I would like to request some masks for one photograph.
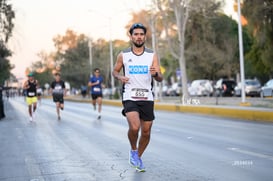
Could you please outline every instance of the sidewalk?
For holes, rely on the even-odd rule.
[[[201,97],[203,98],[194,98],[181,100],[181,97],[168,97],[170,98],[165,98],[161,100],[157,100],[155,103],[155,109],[157,110],[172,111],[190,113],[202,114],[218,116],[245,120],[273,122],[273,99],[271,98],[266,99],[256,98],[250,98],[246,99],[246,102],[242,104],[240,98],[221,98],[223,97],[217,98],[213,97],[207,98]],[[70,96],[65,99],[71,101],[84,102],[89,102],[92,100],[89,98],[83,98],[79,96]],[[117,100],[103,99],[103,104],[122,107],[121,100]]]

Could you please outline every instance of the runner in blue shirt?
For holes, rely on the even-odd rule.
[[[91,93],[92,98],[92,102],[95,112],[96,110],[96,104],[98,104],[98,115],[97,119],[101,119],[101,114],[102,100],[103,96],[102,92],[103,84],[103,78],[100,74],[100,70],[99,68],[95,68],[94,70],[94,74],[90,79],[88,83],[88,86],[91,87],[90,93]]]

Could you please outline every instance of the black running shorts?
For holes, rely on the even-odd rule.
[[[152,101],[135,101],[127,100],[122,102],[123,104],[124,109],[123,112],[125,113],[134,111],[138,112],[141,120],[146,121],[153,121],[155,119],[154,112],[154,102]]]
[[[101,97],[102,99],[103,95],[101,94],[91,94],[93,100],[95,100],[99,97]]]
[[[63,95],[59,94],[61,95],[53,95],[53,101],[55,102],[59,102],[61,104],[65,103],[64,102],[64,100]]]

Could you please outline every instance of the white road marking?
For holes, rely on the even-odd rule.
[[[241,153],[252,156],[266,159],[273,161],[273,156],[259,153],[246,150],[245,150],[238,148],[227,148],[228,150],[236,152]]]

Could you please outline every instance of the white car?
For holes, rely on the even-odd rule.
[[[167,92],[169,97],[170,96],[180,96],[182,91],[182,87],[180,83],[177,82],[173,83],[170,87],[169,85]]]
[[[213,92],[213,88],[210,80],[204,79],[200,80],[194,80],[189,87],[188,90],[190,96],[212,96]]]
[[[246,79],[245,82],[245,95],[248,96],[259,96],[261,91],[261,85],[259,81],[255,79]],[[242,88],[241,83],[240,81],[234,89],[235,91],[235,95],[237,96],[241,96]]]
[[[261,89],[261,91],[260,96],[263,97],[272,96],[273,98],[273,79],[269,80]]]

